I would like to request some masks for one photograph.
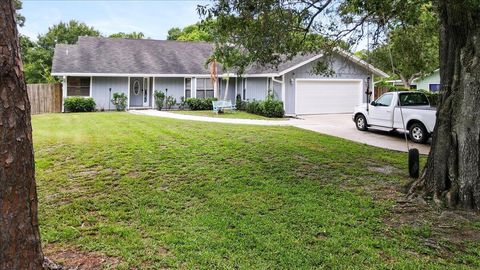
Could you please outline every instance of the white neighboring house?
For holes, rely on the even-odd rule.
[[[431,92],[438,92],[440,89],[440,79],[439,68],[428,75],[417,79],[413,80],[412,85],[416,85],[416,89],[421,90],[427,90]]]

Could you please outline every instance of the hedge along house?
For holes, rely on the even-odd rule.
[[[331,64],[335,75],[328,77],[312,73],[316,61],[322,61],[323,54],[298,56],[274,69],[269,69],[256,66],[250,68],[241,76],[229,74],[229,86],[226,90],[226,74],[219,75],[218,85],[214,88],[206,62],[213,51],[213,45],[205,42],[189,42],[154,40],[117,39],[92,37],[79,37],[77,44],[71,45],[60,44],[56,46],[53,60],[52,75],[63,77],[63,97],[79,96],[92,97],[95,101],[98,109],[114,109],[111,99],[115,92],[125,93],[128,98],[127,109],[143,109],[154,108],[153,91],[162,91],[172,96],[179,102],[183,98],[194,97],[198,98],[213,97],[223,99],[227,90],[226,98],[234,103],[238,94],[242,100],[263,100],[272,89],[275,97],[283,101],[286,115],[333,113],[352,113],[354,106],[366,100],[365,91],[369,82],[372,90],[374,76],[386,77],[388,75],[354,56],[342,51],[335,52]]]

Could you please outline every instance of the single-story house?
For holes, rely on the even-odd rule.
[[[427,90],[433,92],[438,92],[440,89],[440,77],[439,68],[431,73],[423,77],[413,80],[412,85],[416,85],[416,89],[423,90]]]
[[[206,62],[214,49],[211,43],[156,40],[142,40],[90,37],[80,37],[77,43],[73,45],[60,44],[56,46],[53,60],[52,75],[63,77],[63,97],[81,96],[94,98],[98,109],[114,109],[111,99],[114,92],[124,92],[128,97],[128,109],[154,108],[153,91],[158,90],[163,91],[172,96],[179,102],[182,97],[216,97],[223,99],[226,90],[229,101],[235,102],[236,95],[240,95],[242,100],[264,100],[269,90],[273,90],[276,97],[284,102],[285,111],[287,115],[333,113],[352,113],[354,106],[366,100],[365,92],[368,82],[372,90],[374,77],[387,77],[386,73],[350,54],[340,50],[335,53],[331,64],[335,74],[329,77],[313,74],[312,69],[313,65],[322,58],[323,54],[313,55],[302,55],[282,64],[276,69],[253,66],[240,76],[229,74],[229,87],[226,89],[226,74],[222,75],[215,92]]]

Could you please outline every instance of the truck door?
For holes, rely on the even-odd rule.
[[[394,97],[393,93],[385,93],[375,101],[370,104],[369,109],[369,124],[372,125],[393,128],[393,113],[394,107],[392,104]]]

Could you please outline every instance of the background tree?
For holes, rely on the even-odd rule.
[[[410,88],[413,80],[431,73],[439,67],[439,52],[438,15],[433,11],[433,6],[430,4],[423,7],[418,23],[410,25],[401,25],[389,32],[387,39],[387,43],[379,46],[370,52],[363,50],[360,56],[382,70],[388,71],[393,78],[398,78],[402,81],[405,88]]]
[[[214,21],[206,20],[205,21],[184,27],[183,30],[177,27],[171,28],[168,32],[167,40],[191,41],[199,41],[212,42],[213,40],[212,33],[212,29],[216,23]]]
[[[61,22],[49,28],[47,33],[38,35],[38,42],[33,42],[26,37],[21,37],[22,57],[24,60],[24,70],[27,83],[38,83],[53,82],[57,79],[51,76],[51,70],[55,44],[75,44],[78,40],[78,36],[100,36],[100,32],[85,24],[74,20],[72,20],[67,23]]]
[[[183,30],[178,27],[173,27],[168,30],[167,40],[178,40],[178,39],[182,32],[182,31]]]
[[[42,269],[43,260],[38,223],[37,210],[37,200],[32,139],[32,132],[30,114],[30,108],[25,81],[23,75],[19,44],[13,1],[0,1],[0,269]]]
[[[120,32],[116,33],[109,35],[109,38],[119,38],[136,39],[144,39],[145,37],[145,35],[141,32],[133,32],[129,33]]]
[[[274,66],[298,54],[330,49],[323,43],[305,46],[310,33],[318,34],[329,40],[344,40],[349,44],[356,44],[366,35],[370,25],[374,44],[385,39],[382,35],[385,29],[410,26],[419,24],[423,7],[433,2],[426,0],[410,0],[406,1],[386,0],[307,0],[295,2],[290,1],[250,0],[217,0],[210,6],[199,6],[199,14],[209,19],[216,18],[217,25],[214,36],[221,36],[225,43],[216,43],[217,52],[226,46],[241,50],[245,59],[249,62],[255,61],[263,65]],[[440,18],[440,69],[442,89],[432,147],[422,178],[413,185],[409,193],[431,196],[439,203],[445,202],[448,206],[480,210],[480,113],[478,109],[480,102],[480,0],[438,0],[433,1]],[[298,40],[298,33],[304,33],[304,40]]]
[[[100,36],[100,32],[84,23],[75,20],[71,20],[67,23],[61,22],[53,26],[48,29],[47,33],[39,35],[37,44],[41,47],[53,53],[56,44],[74,44],[78,41],[78,37],[83,36]]]

